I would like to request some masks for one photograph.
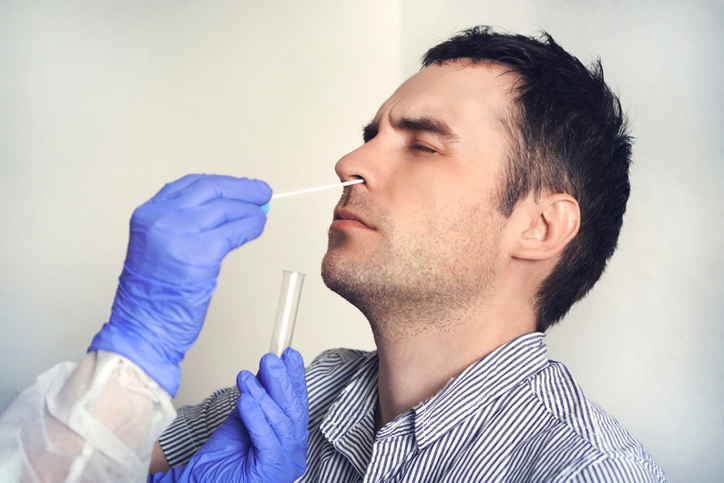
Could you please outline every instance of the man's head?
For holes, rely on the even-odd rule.
[[[628,139],[622,132],[618,103],[602,83],[549,39],[544,43],[523,37],[494,34],[483,28],[467,31],[427,52],[423,70],[404,83],[380,109],[365,131],[365,144],[336,164],[341,179],[364,178],[366,183],[347,190],[340,201],[330,231],[329,249],[322,266],[325,282],[374,320],[383,313],[397,318],[440,320],[450,310],[478,309],[507,289],[510,259],[556,258],[545,281],[530,291],[536,293],[535,318],[540,331],[563,316],[573,302],[584,295],[599,277],[615,245],[628,192]],[[583,220],[578,237],[579,206]],[[603,211],[607,221],[596,224]]]
[[[485,27],[477,27],[465,31],[429,50],[423,58],[423,67],[465,58],[474,62],[495,62],[505,65],[516,80],[515,109],[506,121],[510,139],[508,161],[499,197],[499,210],[509,217],[519,200],[531,193],[537,195],[543,192],[568,193],[575,197],[580,206],[581,224],[577,236],[569,243],[555,269],[540,285],[536,303],[537,329],[543,331],[563,317],[574,303],[582,298],[597,283],[616,247],[630,190],[628,175],[631,158],[631,141],[619,101],[604,82],[600,60],[589,70],[544,33],[541,41],[524,36],[498,34]]]

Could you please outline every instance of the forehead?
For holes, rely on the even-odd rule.
[[[440,65],[436,64],[427,67],[404,82],[380,108],[375,118],[378,122],[386,116],[391,118],[431,116],[444,120],[459,131],[480,123],[498,125],[500,120],[512,106],[513,75],[508,74],[505,66],[498,64],[472,64],[463,60]]]

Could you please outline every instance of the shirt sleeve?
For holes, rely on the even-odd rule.
[[[226,418],[233,409],[240,394],[238,388],[232,387],[218,390],[198,405],[186,406],[179,408],[175,419],[159,438],[159,443],[168,462],[171,467],[188,463],[190,459],[203,445]]]

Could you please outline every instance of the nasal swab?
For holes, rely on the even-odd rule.
[[[301,194],[322,190],[340,187],[343,187],[364,182],[364,179],[360,179],[329,185],[305,189],[273,195],[271,198],[273,200],[279,198]]]
[[[361,178],[350,181],[329,185],[311,188],[304,189],[295,191],[283,193],[272,195],[271,200],[279,198],[312,192],[322,190],[334,188],[343,187],[360,183],[364,183],[364,179]],[[264,213],[268,213],[269,209],[269,201],[263,205],[261,207]]]

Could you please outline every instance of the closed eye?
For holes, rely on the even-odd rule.
[[[374,121],[372,121],[363,127],[363,139],[365,143],[369,142],[377,136],[379,131],[379,125]],[[417,143],[410,145],[408,149],[412,151],[417,151],[427,153],[437,153],[438,151],[426,144],[421,144]]]
[[[411,150],[419,151],[427,153],[434,153],[438,152],[434,149],[429,147],[429,146],[417,144],[412,145],[408,148]]]
[[[378,133],[378,126],[373,121],[365,125],[363,129],[363,139],[365,143],[366,143],[373,139]]]

